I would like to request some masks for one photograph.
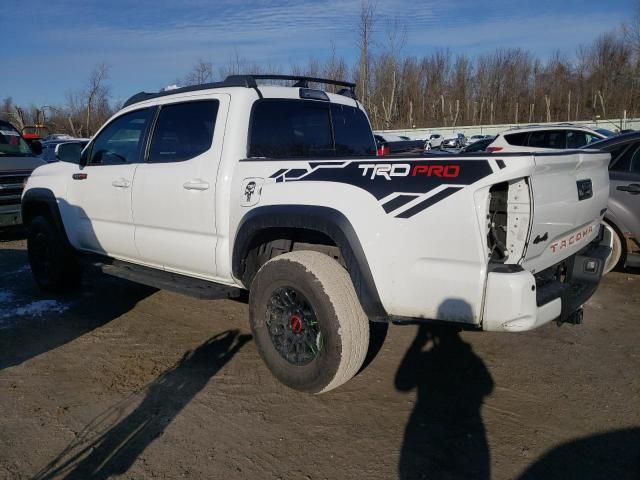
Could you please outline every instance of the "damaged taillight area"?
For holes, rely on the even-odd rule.
[[[521,261],[525,253],[530,229],[531,213],[531,202],[529,184],[527,179],[523,178],[500,183],[492,186],[489,192],[489,207],[487,217],[487,242],[489,253],[489,261],[493,263],[516,264]]]

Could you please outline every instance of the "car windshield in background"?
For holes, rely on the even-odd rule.
[[[31,156],[32,152],[29,146],[21,136],[19,132],[10,125],[5,123],[0,123],[0,156]]]

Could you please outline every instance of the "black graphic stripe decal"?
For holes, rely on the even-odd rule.
[[[446,198],[455,193],[464,187],[447,187],[447,188],[437,193],[414,206],[397,215],[396,214],[396,218],[409,218],[419,213],[433,205],[438,202]]]
[[[383,204],[383,208],[387,214],[405,205],[418,197],[415,195],[400,195]]]
[[[396,218],[408,218],[461,189],[478,181],[494,172],[488,159],[455,159],[431,158],[418,160],[390,159],[377,158],[373,159],[338,162],[311,161],[306,166],[288,169],[279,169],[269,177],[279,183],[306,181],[333,182],[345,184],[365,190],[378,200],[393,197],[381,206],[387,214],[391,213],[419,197],[424,197],[434,190],[444,186],[449,187],[403,212]]]

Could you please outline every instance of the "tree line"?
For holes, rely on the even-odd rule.
[[[367,110],[374,128],[385,129],[444,127],[512,123],[562,122],[627,117],[634,118],[640,115],[640,0],[636,13],[629,22],[616,31],[601,35],[571,55],[559,51],[544,60],[521,48],[499,48],[492,52],[473,57],[440,49],[422,56],[407,56],[403,54],[406,43],[406,27],[393,20],[382,24],[376,15],[374,3],[362,3],[357,30],[358,59],[350,64],[332,48],[331,56],[323,60],[312,58],[305,64],[292,67],[292,74],[354,81],[359,98]],[[90,73],[84,88],[67,94],[65,104],[26,107],[15,105],[9,96],[0,104],[0,117],[19,126],[46,122],[52,131],[90,137],[120,106],[111,103],[108,65],[98,64]],[[236,55],[224,64],[217,66],[218,78],[241,73],[282,73],[282,67],[251,64]],[[214,81],[216,70],[212,62],[200,59],[189,72],[171,82],[177,86],[202,84]]]

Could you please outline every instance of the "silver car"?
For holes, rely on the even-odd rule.
[[[602,140],[586,146],[583,148],[598,149],[611,153],[610,171],[610,197],[607,211],[605,215],[605,226],[612,237],[612,253],[605,268],[605,273],[619,266],[640,266],[640,132],[631,132]]]

